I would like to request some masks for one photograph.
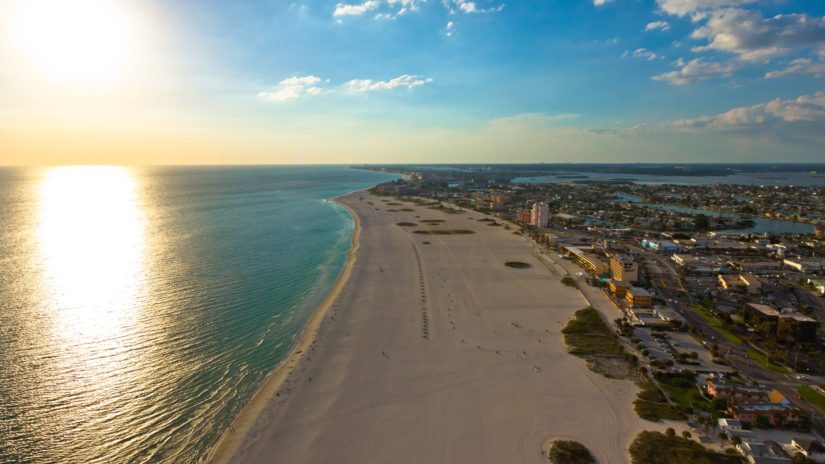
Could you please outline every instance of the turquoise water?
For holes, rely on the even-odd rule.
[[[325,199],[394,178],[390,175],[337,167],[119,168],[111,167],[69,167],[36,170],[0,169],[0,403],[0,462],[68,463],[199,462],[268,373],[287,352],[309,314],[337,278],[350,244],[354,222],[345,210]]]

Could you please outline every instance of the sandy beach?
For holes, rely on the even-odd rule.
[[[377,462],[472,462],[476,463],[545,462],[541,449],[550,438],[572,438],[586,445],[602,464],[628,462],[626,448],[639,431],[664,428],[638,418],[631,407],[637,388],[632,382],[608,379],[588,370],[583,360],[567,353],[560,330],[575,311],[588,304],[578,290],[566,286],[533,253],[533,247],[510,229],[489,226],[478,213],[451,214],[410,204],[386,205],[393,200],[357,192],[338,199],[359,219],[352,255],[338,282],[308,323],[291,354],[244,409],[213,452],[211,463]],[[476,233],[457,235],[422,235],[413,230],[468,229]],[[505,261],[529,262],[531,268],[515,269],[504,266]],[[418,226],[399,226],[398,222],[412,222]],[[419,220],[443,220],[427,225]]]

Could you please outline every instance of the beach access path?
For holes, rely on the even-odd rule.
[[[349,279],[335,295],[317,330],[315,341],[291,363],[283,367],[288,373],[273,395],[244,410],[238,419],[251,425],[242,431],[228,432],[232,450],[217,453],[217,462],[250,463],[508,463],[547,462],[541,452],[546,441],[556,438],[573,438],[588,447],[601,464],[628,463],[627,447],[640,430],[661,430],[666,426],[639,419],[632,410],[637,388],[631,381],[609,379],[587,370],[584,360],[567,353],[561,330],[576,310],[588,305],[578,290],[564,285],[537,259],[532,246],[510,230],[481,221],[485,216],[475,212],[455,214],[356,191],[338,200],[361,218],[360,246]],[[417,234],[413,231],[465,229],[476,233],[441,235]],[[532,266],[523,270],[506,267],[505,261],[522,261]]]

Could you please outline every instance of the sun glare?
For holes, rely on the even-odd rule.
[[[46,294],[43,299],[50,302],[58,317],[58,331],[62,337],[82,341],[116,336],[123,326],[132,322],[144,288],[144,252],[145,242],[143,213],[138,203],[135,179],[127,168],[98,166],[54,167],[47,172],[40,187],[38,240],[44,268]]]
[[[112,81],[123,74],[135,48],[135,32],[127,11],[122,2],[101,0],[18,0],[14,7],[12,24],[15,47],[45,78],[60,82],[98,84]]]

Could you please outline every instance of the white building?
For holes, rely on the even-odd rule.
[[[537,227],[542,228],[546,228],[548,224],[549,212],[549,208],[547,204],[543,202],[534,203],[531,216],[531,224]]]

